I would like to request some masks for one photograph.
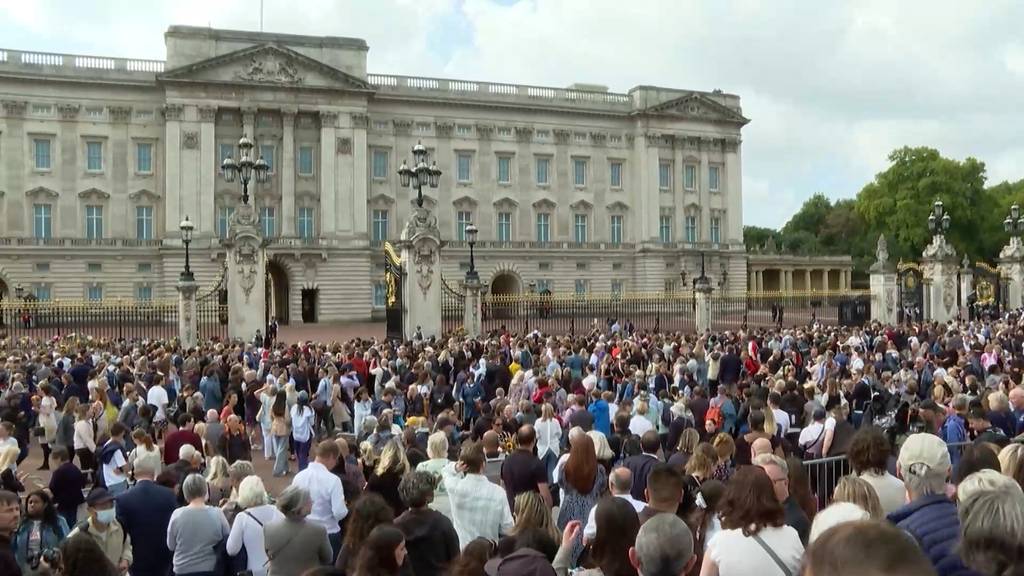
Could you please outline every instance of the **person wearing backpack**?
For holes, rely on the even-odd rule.
[[[119,422],[115,422],[111,427],[109,440],[97,450],[97,459],[101,469],[96,476],[97,484],[106,488],[115,497],[127,490],[128,470],[127,456],[124,446],[125,426]]]

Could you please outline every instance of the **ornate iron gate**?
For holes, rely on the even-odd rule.
[[[210,288],[196,295],[196,315],[198,331],[197,337],[200,342],[207,340],[226,340],[228,336],[228,303],[226,283],[227,264],[222,267],[219,275]]]
[[[971,320],[998,316],[1004,308],[1004,300],[1006,293],[1003,280],[998,269],[993,267],[982,261],[977,261],[973,270],[974,278],[974,285],[973,290],[967,297],[968,316]]]
[[[384,242],[385,259],[386,315],[386,337],[390,340],[404,341],[402,288],[403,276],[401,259],[389,242]]]
[[[464,323],[465,303],[465,297],[464,293],[460,292],[449,284],[446,279],[442,275],[442,334],[451,334],[462,328]]]
[[[897,266],[897,280],[899,295],[898,321],[901,323],[920,322],[924,320],[924,281],[922,269],[915,263],[901,263]]]

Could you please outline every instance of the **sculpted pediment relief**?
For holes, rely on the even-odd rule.
[[[59,197],[59,193],[51,189],[40,186],[26,191],[26,197],[35,199],[39,198],[50,199],[55,199]]]
[[[593,209],[593,204],[588,201],[584,199],[580,199],[569,205],[574,211],[589,211]]]
[[[387,194],[380,193],[373,196],[368,199],[368,204],[373,205],[384,205],[389,206],[395,203],[395,199]]]
[[[301,88],[311,88],[366,91],[373,90],[366,81],[288,48],[272,44],[264,44],[246,48],[168,71],[158,76],[161,81],[174,82],[202,82],[259,85]]]
[[[512,198],[505,196],[507,197],[502,197],[493,202],[494,207],[499,207],[514,208],[518,207],[519,203]]]
[[[478,204],[476,199],[475,199],[470,196],[464,195],[452,201],[453,206],[460,207],[464,207],[475,208]]]
[[[147,189],[141,189],[128,194],[129,199],[136,202],[141,200],[155,202],[160,199],[160,195],[153,192]]]
[[[84,199],[94,199],[105,200],[110,198],[110,194],[104,191],[97,188],[89,188],[78,193],[78,197]]]
[[[707,121],[712,122],[719,122],[734,123],[742,125],[750,122],[743,115],[728,107],[717,102],[702,94],[696,93],[691,94],[649,107],[639,113]]]
[[[542,198],[534,202],[532,206],[537,209],[541,209],[552,210],[556,208],[557,204],[551,200],[546,198]]]
[[[611,202],[607,207],[607,211],[618,212],[625,212],[629,210],[629,206],[623,202],[619,201]]]

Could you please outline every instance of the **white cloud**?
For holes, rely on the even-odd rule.
[[[739,94],[752,123],[744,129],[744,218],[747,223],[780,227],[804,199],[819,191],[833,197],[850,197],[884,167],[891,149],[904,145],[932,145],[951,157],[973,156],[989,163],[991,181],[1024,178],[1024,155],[1017,137],[1024,118],[1019,96],[1024,90],[1024,46],[1019,39],[1019,23],[1024,21],[1024,2],[995,0],[979,4],[948,0],[863,0],[856,2],[665,0],[524,0],[512,4],[490,0],[265,0],[267,31],[363,37],[370,44],[369,69],[380,72],[448,76],[501,82],[563,86],[575,82],[602,83],[619,92],[641,83],[704,90],[719,88]],[[39,43],[23,48],[116,55],[162,58],[164,29],[172,23],[254,29],[258,24],[258,0],[152,2],[144,11],[117,1],[0,0],[0,38],[10,29],[33,30]]]

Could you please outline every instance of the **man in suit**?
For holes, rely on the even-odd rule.
[[[142,459],[137,462],[134,469],[137,482],[135,486],[116,498],[116,507],[117,519],[133,544],[133,562],[130,568],[131,576],[165,576],[171,572],[172,554],[167,547],[167,529],[171,516],[177,505],[175,496],[171,489],[155,484],[155,470],[148,460]]]

